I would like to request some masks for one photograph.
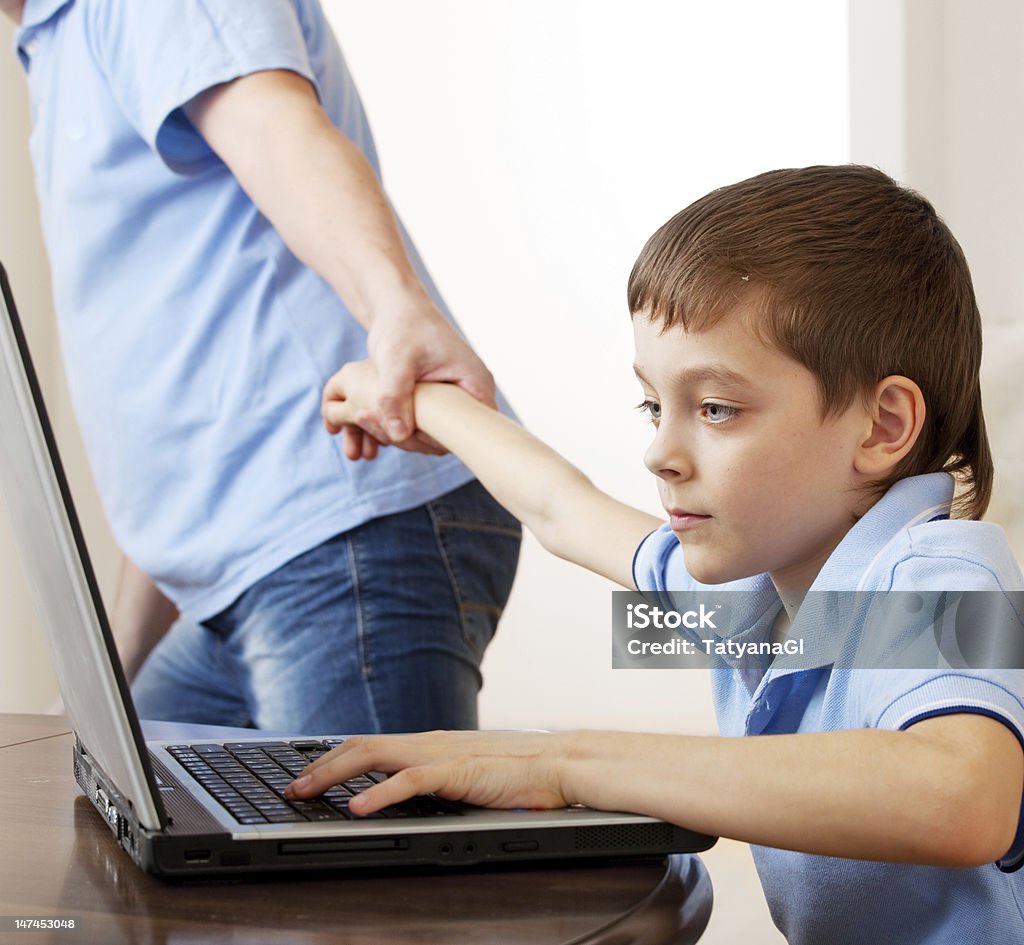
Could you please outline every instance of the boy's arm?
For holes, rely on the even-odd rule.
[[[420,429],[460,458],[495,498],[530,529],[548,551],[606,577],[629,589],[635,589],[632,574],[633,555],[644,537],[663,523],[657,518],[614,499],[596,488],[584,474],[520,425],[474,399],[453,384],[420,383],[415,390],[415,415]],[[324,391],[324,418],[329,432],[336,433],[345,425],[359,424],[374,402],[375,370],[368,362],[349,364],[328,382]],[[351,459],[360,455],[354,447],[346,449]]]
[[[431,733],[413,736],[370,736],[351,739],[306,769],[309,776],[290,789],[294,796],[310,796],[369,769],[396,774],[351,802],[352,811],[362,815],[417,794],[435,792],[444,797],[492,807],[558,807],[573,803],[650,815],[708,834],[821,855],[962,867],[982,865],[1005,855],[1014,841],[1021,804],[1024,758],[1019,741],[1004,724],[982,715],[958,714],[923,721],[905,731],[865,730],[735,738],[596,732],[557,733]]]

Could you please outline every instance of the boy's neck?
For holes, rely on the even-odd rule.
[[[782,642],[787,636],[790,628],[795,619],[800,606],[805,596],[803,592],[790,591],[783,593],[780,589],[779,593],[783,608],[778,614],[772,627],[771,642]]]

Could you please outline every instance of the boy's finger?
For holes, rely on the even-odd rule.
[[[363,455],[365,447],[364,443],[365,437],[363,432],[360,428],[349,425],[342,427],[343,443],[343,451],[346,459],[353,461],[359,460]]]
[[[334,401],[323,401],[321,411],[328,432],[333,434],[339,432],[346,423],[350,422],[349,413],[349,409],[344,402]]]
[[[374,460],[378,455],[380,445],[376,439],[364,434],[362,440],[362,458],[366,460]]]
[[[350,424],[346,424],[341,428],[343,439],[343,452],[347,460],[356,461],[363,459],[372,461],[378,456],[380,444],[374,437],[360,427]]]
[[[444,768],[437,766],[424,766],[403,769],[373,787],[361,793],[350,802],[350,808],[358,815],[366,815],[417,796],[435,792],[444,787],[447,782],[447,776]]]
[[[286,788],[286,796],[303,797],[311,796],[321,793],[331,786],[371,770],[389,772],[401,767],[385,761],[387,744],[395,737],[381,739],[373,736],[357,736],[346,739],[343,743],[304,768],[299,777]]]
[[[341,372],[337,372],[325,382],[322,392],[322,402],[326,403],[329,401],[340,401],[344,400],[344,392],[340,377]]]
[[[382,445],[390,445],[391,441],[384,429],[382,419],[374,409],[360,409],[348,420],[361,428],[369,436],[373,438]]]

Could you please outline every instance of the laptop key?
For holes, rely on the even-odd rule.
[[[306,816],[309,821],[314,822],[337,820],[345,820],[349,818],[344,813],[329,807],[325,807],[321,810],[307,813]]]
[[[283,814],[272,814],[266,816],[266,822],[271,823],[302,822],[307,822],[305,817],[297,811],[290,811]]]
[[[286,805],[256,805],[256,810],[261,814],[265,816],[269,816],[273,814],[284,814],[292,812]]]
[[[232,742],[224,743],[223,747],[234,755],[240,752],[255,752],[267,748],[277,748],[286,747],[284,742],[277,741],[258,741],[254,742]]]
[[[324,743],[317,740],[294,740],[289,743],[292,748],[299,752],[324,751]]]
[[[373,786],[375,782],[364,776],[359,776],[343,782],[345,787],[354,794]]]

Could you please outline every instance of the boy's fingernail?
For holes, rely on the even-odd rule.
[[[391,419],[387,421],[387,429],[390,436],[399,439],[407,437],[407,430],[405,424],[399,419]]]

